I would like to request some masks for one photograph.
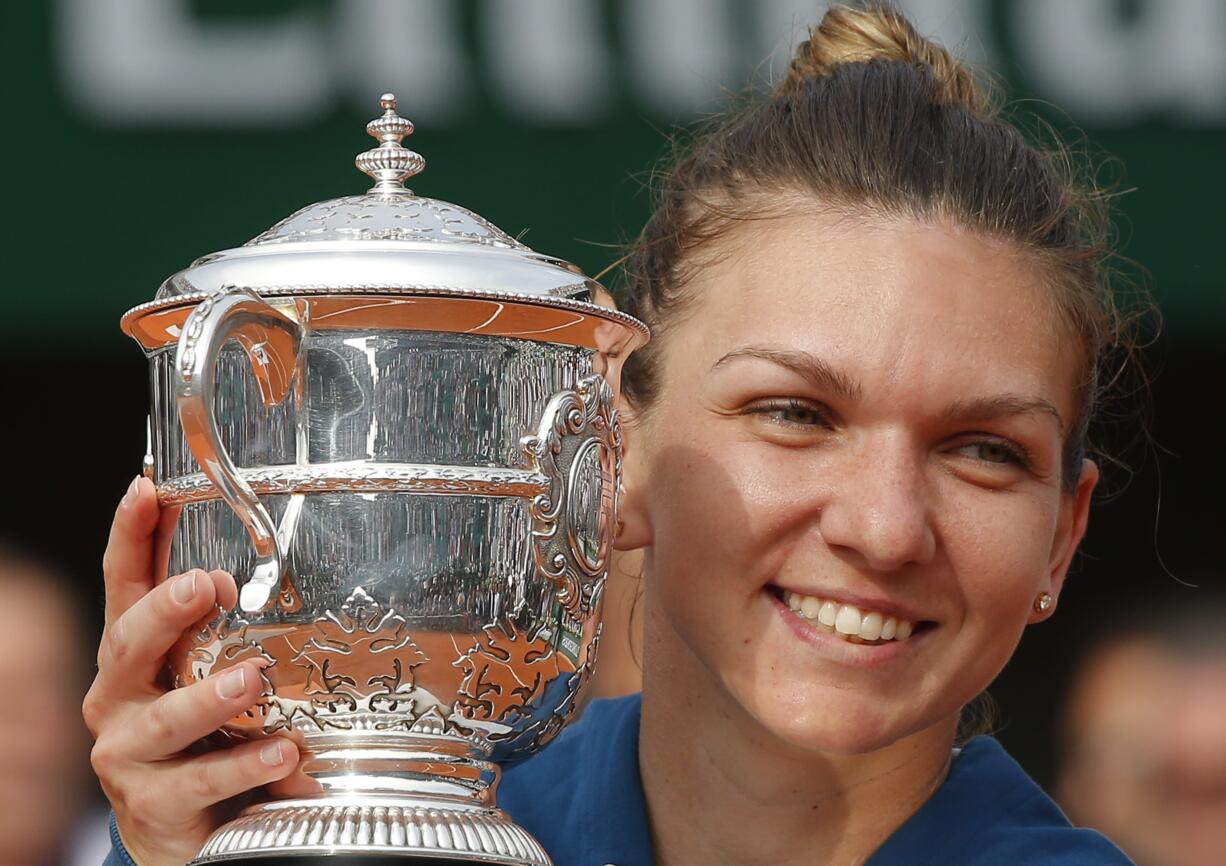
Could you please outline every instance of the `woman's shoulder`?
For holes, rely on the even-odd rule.
[[[639,693],[617,698],[596,700],[587,706],[578,720],[570,724],[545,748],[531,757],[507,768],[504,773],[503,786],[509,794],[524,786],[535,786],[545,782],[564,782],[592,770],[583,763],[598,757],[591,752],[604,753],[620,744],[625,745],[626,735],[632,735],[635,747],[633,757],[637,761],[637,739],[641,702]]]
[[[945,784],[875,853],[868,866],[936,864],[970,866],[994,864],[1033,864],[1047,866],[1127,866],[1132,862],[1098,832],[1073,827],[1056,804],[991,737],[975,737],[956,756]]]
[[[579,866],[587,863],[651,863],[650,839],[638,765],[638,739],[641,699],[637,695],[591,702],[579,720],[565,729],[549,746],[531,758],[505,770],[497,795],[498,805],[542,843],[556,863]]]

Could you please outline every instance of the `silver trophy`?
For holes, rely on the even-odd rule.
[[[164,282],[153,301],[127,312],[121,324],[151,359],[152,406],[147,467],[166,513],[162,541],[168,574],[204,567],[230,570],[240,584],[240,602],[179,643],[170,661],[173,684],[185,686],[247,659],[263,658],[263,693],[256,710],[229,721],[222,734],[236,739],[299,731],[309,753],[303,769],[322,786],[318,795],[253,804],[209,838],[196,864],[262,856],[387,854],[515,866],[548,866],[549,856],[494,801],[502,762],[528,755],[548,742],[576,711],[595,659],[619,484],[620,440],[615,405],[622,359],[648,337],[640,321],[590,302],[598,285],[567,263],[536,253],[463,207],[415,195],[403,185],[425,162],[400,142],[413,128],[389,93],[367,131],[380,142],[355,160],[376,183],[367,193],[311,204],[241,247],[205,256]]]

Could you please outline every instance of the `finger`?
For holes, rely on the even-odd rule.
[[[211,570],[208,574],[214,585],[215,590],[216,604],[227,610],[231,610],[237,605],[238,593],[236,582],[230,574],[223,570]]]
[[[187,630],[203,618],[213,619],[216,609],[216,586],[209,573],[196,569],[163,582],[138,600],[106,629],[99,651],[99,678],[106,693],[129,694],[160,690],[157,686],[159,674],[165,663],[166,654]]]
[[[191,685],[172,690],[139,707],[135,718],[112,734],[107,745],[108,753],[125,760],[140,762],[160,761],[174,757],[197,741],[217,731],[227,722],[255,705],[262,691],[261,663],[253,660],[243,662]]]
[[[305,755],[298,765],[288,776],[267,784],[268,793],[275,799],[288,799],[308,796],[323,792],[323,785],[319,780],[307,775],[302,768],[306,760]]]
[[[153,557],[152,564],[152,578],[155,583],[159,582],[170,574],[169,563],[176,528],[183,509],[183,505],[173,505],[161,509],[154,535]]]
[[[103,560],[103,571],[106,589],[105,621],[108,626],[152,588],[154,581],[153,568],[153,536],[158,522],[159,510],[153,485],[148,479],[138,476],[129,487],[116,511]]]
[[[283,778],[295,771],[300,756],[297,746],[285,737],[271,737],[220,750],[166,762],[157,768],[157,785],[167,795],[149,798],[143,809],[157,809],[156,822],[177,823],[196,818],[199,814],[220,802]],[[145,815],[145,821],[155,816]]]
[[[184,635],[189,633],[200,634],[214,623],[220,613],[226,613],[234,611],[238,596],[237,584],[229,573],[222,570],[207,571],[207,577],[213,583],[215,598],[215,604],[209,608],[204,615],[185,630]]]
[[[320,781],[305,772],[313,756],[306,746],[303,731],[291,730],[278,735],[287,737],[297,746],[300,758],[297,766],[289,775],[265,786],[268,792],[274,799],[286,799],[307,796],[324,791]]]

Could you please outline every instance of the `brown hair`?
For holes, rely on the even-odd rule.
[[[675,313],[688,299],[684,287],[696,264],[694,251],[722,237],[736,222],[780,213],[780,203],[806,196],[843,211],[946,221],[1013,243],[1036,260],[1050,282],[1056,309],[1081,347],[1079,410],[1065,443],[1061,474],[1067,490],[1075,486],[1086,449],[1087,427],[1106,385],[1119,377],[1104,372],[1119,346],[1131,358],[1126,318],[1116,303],[1107,277],[1111,248],[1107,196],[1077,181],[1066,149],[1048,151],[1028,143],[1020,129],[1002,118],[988,89],[944,48],[925,38],[892,6],[876,2],[863,9],[833,6],[797,50],[786,77],[770,96],[712,120],[658,177],[657,206],[625,262],[621,299],[624,310],[648,323],[658,338],[627,360],[623,385],[632,404],[648,408],[658,394],[658,355]]]

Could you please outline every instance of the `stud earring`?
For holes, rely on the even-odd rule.
[[[1042,592],[1035,599],[1033,606],[1035,612],[1041,614],[1047,613],[1054,606],[1054,598],[1050,593]]]

